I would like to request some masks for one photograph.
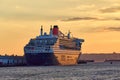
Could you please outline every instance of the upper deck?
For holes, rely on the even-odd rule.
[[[65,35],[60,31],[59,30],[58,26],[54,26],[53,30],[51,26],[50,31],[50,33],[48,34],[45,32],[43,35],[43,28],[41,27],[40,35],[35,38],[30,40],[28,44],[27,43],[26,47],[41,47],[41,48],[45,47],[49,47],[53,46],[56,42],[58,42],[58,46],[62,49],[66,49],[77,50],[81,50],[81,46],[83,41],[84,43],[84,39],[82,39],[74,38],[70,36],[70,32],[69,31],[67,36]]]

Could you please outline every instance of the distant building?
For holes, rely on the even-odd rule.
[[[104,53],[98,54],[93,54],[95,53],[91,54],[81,54],[80,58],[78,59],[81,60],[94,60],[96,62],[103,62],[107,60],[115,60],[119,61],[120,59],[120,54],[115,53],[113,54],[108,54],[110,53],[106,54],[102,54]]]
[[[26,62],[24,56],[9,56],[5,55],[7,56],[0,56],[0,66],[21,66],[26,64]]]
[[[106,63],[115,64],[113,63],[120,64],[120,59],[118,60],[107,60],[103,61]]]

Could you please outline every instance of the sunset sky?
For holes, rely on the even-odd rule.
[[[82,46],[82,52],[85,53],[104,53],[111,52],[109,53],[116,52],[120,52],[120,0],[0,0],[0,53],[4,55],[5,54],[7,54],[12,55],[10,54],[22,55],[24,54],[23,49],[23,48],[28,42],[30,38],[33,38],[39,35],[40,26],[43,25],[44,31],[50,32],[49,31],[50,25],[55,25],[53,24],[59,25],[59,29],[64,33],[66,34],[69,30],[71,31],[73,36],[85,39],[85,41]]]

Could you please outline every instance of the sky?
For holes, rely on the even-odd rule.
[[[105,53],[120,52],[120,0],[41,0],[0,0],[0,54],[2,55],[6,54],[10,55],[14,54],[17,55],[23,55],[24,53],[23,49],[26,44],[28,43],[31,38],[34,38],[39,35],[40,26],[43,25],[44,31],[49,32],[50,25],[58,25],[60,30],[65,34],[70,30],[72,34],[73,37],[77,37],[80,38],[85,39],[85,41],[82,45],[82,52],[85,53]]]

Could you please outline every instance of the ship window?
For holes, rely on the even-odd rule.
[[[47,43],[47,40],[45,40],[45,43]]]
[[[42,43],[42,40],[40,40],[40,43]]]
[[[30,45],[34,46],[35,45],[34,42],[30,42]]]
[[[61,58],[62,61],[65,61],[65,55],[62,55]]]
[[[72,58],[72,56],[67,56],[67,58]]]

